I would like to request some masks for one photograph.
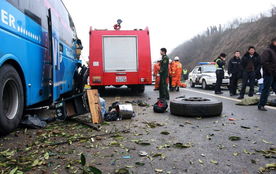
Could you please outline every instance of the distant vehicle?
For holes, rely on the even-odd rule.
[[[49,105],[56,102],[65,94],[75,91],[76,85],[75,78],[80,64],[79,56],[77,53],[79,48],[80,40],[78,40],[73,21],[65,6],[61,0],[0,0],[0,36],[1,40],[0,49],[0,134],[8,133],[17,127],[22,117],[25,108],[41,105]]]
[[[189,75],[189,81],[190,85],[192,88],[196,86],[194,85],[201,85],[203,89],[208,89],[214,87],[216,83],[216,67],[214,62],[200,62],[191,72]],[[223,80],[222,86],[229,86],[229,82],[230,82],[228,73],[225,70],[225,76]]]
[[[102,93],[106,86],[112,86],[117,87],[126,86],[135,92],[139,93],[143,93],[145,89],[145,85],[149,85],[152,84],[152,67],[151,63],[150,40],[149,31],[147,27],[145,30],[122,30],[118,29],[112,30],[93,30],[91,27],[90,34],[90,54],[89,58],[90,84],[93,88],[97,88]]]

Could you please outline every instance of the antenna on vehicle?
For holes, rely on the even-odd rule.
[[[121,23],[124,22],[120,19],[118,19],[117,22],[118,23],[113,26],[116,31],[121,29]]]

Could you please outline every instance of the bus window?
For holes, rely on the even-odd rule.
[[[7,0],[7,1],[17,8],[19,8],[19,0]]]
[[[48,13],[47,9],[44,5],[43,0],[25,0],[23,1],[19,1],[19,6],[21,11],[32,19],[37,23],[43,27],[43,28],[47,29],[48,27],[47,17]]]

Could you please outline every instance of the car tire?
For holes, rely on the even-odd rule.
[[[15,68],[10,65],[5,65],[0,68],[0,123],[0,133],[1,135],[5,135],[9,133],[18,127],[22,118],[24,107],[24,93],[21,79],[18,73]]]
[[[206,80],[203,79],[202,82],[202,89],[206,90],[209,89],[209,86],[207,85]]]
[[[222,102],[219,101],[214,99],[197,97],[193,97],[189,98],[177,98],[174,100],[170,102],[170,110],[171,114],[178,116],[193,117],[205,117],[220,116],[222,112],[223,107]]]
[[[193,88],[195,87],[195,85],[191,79],[190,81],[190,87]]]

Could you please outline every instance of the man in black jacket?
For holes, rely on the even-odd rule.
[[[275,93],[276,91],[276,38],[274,38],[273,40],[272,38],[271,44],[263,53],[261,57],[262,60],[261,60],[263,67],[263,68],[264,87],[261,94],[260,101],[258,107],[258,109],[262,111],[266,111],[267,110],[263,107],[266,105],[267,101],[270,91],[271,85]]]
[[[219,57],[213,61],[216,63],[216,80],[217,78],[215,88],[215,94],[224,94],[221,91],[221,87],[223,80],[224,76],[225,60],[227,55],[225,53],[221,53]]]
[[[230,92],[230,96],[238,95],[237,94],[237,88],[238,80],[240,79],[241,73],[241,66],[240,51],[236,51],[233,58],[231,59],[230,60],[228,64],[228,73],[230,76],[230,89],[229,87]]]
[[[244,97],[247,84],[249,82],[250,89],[249,92],[248,96],[251,97],[254,95],[254,91],[255,79],[260,79],[261,77],[260,68],[261,70],[261,63],[259,54],[256,51],[255,47],[251,46],[248,48],[248,52],[245,54],[241,60],[242,72],[243,70],[242,79],[242,87],[239,98],[237,99],[243,99]]]

